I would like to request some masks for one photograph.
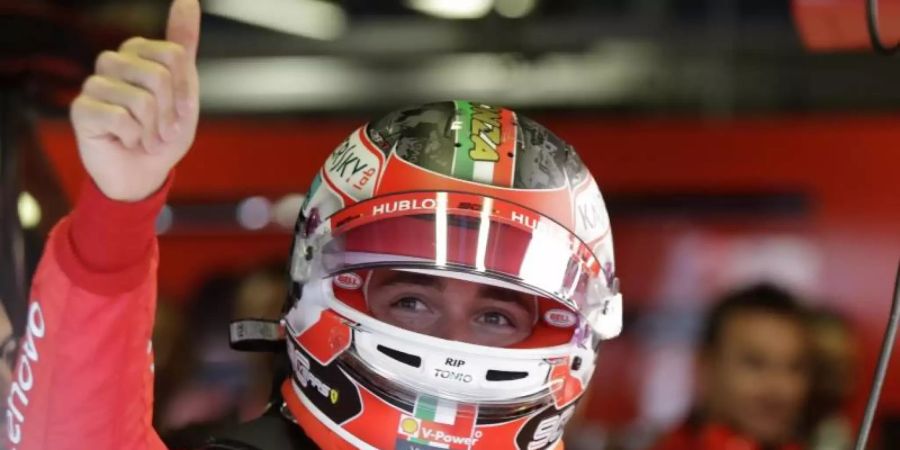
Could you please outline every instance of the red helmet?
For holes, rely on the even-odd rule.
[[[283,321],[294,375],[281,388],[292,416],[322,448],[469,449],[539,449],[560,447],[562,431],[593,372],[598,341],[616,336],[621,328],[621,301],[615,277],[609,219],[597,185],[573,149],[540,125],[509,110],[459,100],[404,109],[359,128],[333,152],[315,178],[298,221],[291,262],[292,305]],[[400,324],[380,316],[374,303],[386,271],[394,278],[464,283],[513,293],[528,313],[527,334],[509,345],[492,345],[424,332],[415,321]],[[463,300],[448,294],[439,308],[459,306]],[[466,323],[438,323],[444,330],[459,331]],[[489,324],[507,324],[505,317],[492,315]]]

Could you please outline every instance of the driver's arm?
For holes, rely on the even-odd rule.
[[[165,448],[152,427],[153,379],[150,340],[155,308],[158,252],[153,225],[170,186],[172,169],[186,153],[194,140],[199,113],[199,101],[196,57],[201,13],[197,0],[173,0],[165,40],[130,38],[118,50],[103,52],[97,59],[95,74],[88,78],[70,111],[81,161],[89,176],[73,211],[52,230],[32,285],[27,326],[10,388],[7,414],[8,450],[161,450]]]

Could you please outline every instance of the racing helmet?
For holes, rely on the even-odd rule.
[[[358,128],[332,152],[313,180],[296,225],[290,265],[291,293],[283,324],[293,376],[281,385],[286,411],[320,447],[327,449],[530,449],[561,448],[562,431],[593,373],[599,342],[620,334],[623,308],[615,274],[609,219],[598,186],[572,147],[540,125],[507,109],[460,100],[406,108]],[[526,299],[531,316],[528,336],[509,345],[497,346],[433,335],[380,318],[369,304],[384,273],[437,280],[453,280],[491,287]],[[449,306],[458,299],[442,298]]]

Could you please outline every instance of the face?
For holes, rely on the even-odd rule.
[[[450,340],[495,347],[506,347],[522,341],[531,334],[536,318],[536,302],[534,296],[510,290],[456,279],[432,276],[410,272],[379,269],[374,271],[368,285],[367,302],[373,316],[382,321],[415,332]]]
[[[704,356],[702,388],[708,412],[713,420],[734,426],[740,432],[766,445],[781,443],[791,438],[798,423],[806,400],[809,382],[807,335],[802,323],[787,317],[762,311],[737,312],[725,320],[718,344]]]
[[[856,373],[855,369],[858,365],[855,337],[850,329],[840,323],[823,321],[812,326],[812,341],[817,361],[816,373],[817,377],[815,391],[820,400],[820,404],[836,408],[841,406],[852,395]]]

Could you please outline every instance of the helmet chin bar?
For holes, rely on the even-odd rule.
[[[351,375],[365,387],[388,402],[404,409],[412,409],[420,393],[409,388],[384,375],[381,371],[372,370],[355,351],[351,350],[340,357],[338,362],[343,370]],[[478,403],[478,423],[488,423],[514,420],[528,415],[545,408],[552,403],[552,397],[548,389],[529,396],[517,398],[513,401],[489,403]]]
[[[551,349],[525,350],[512,350],[470,345],[461,346],[459,342],[434,338],[403,330],[392,333],[378,332],[376,323],[359,324],[354,328],[352,349],[363,365],[385,377],[397,381],[413,391],[461,402],[484,403],[502,402],[514,397],[526,397],[560,388],[549,382],[549,376],[553,365],[572,353],[571,347],[567,345]],[[354,321],[361,317],[348,317],[361,314],[346,307],[336,307],[335,311]],[[366,322],[375,322],[370,318],[361,318]]]

